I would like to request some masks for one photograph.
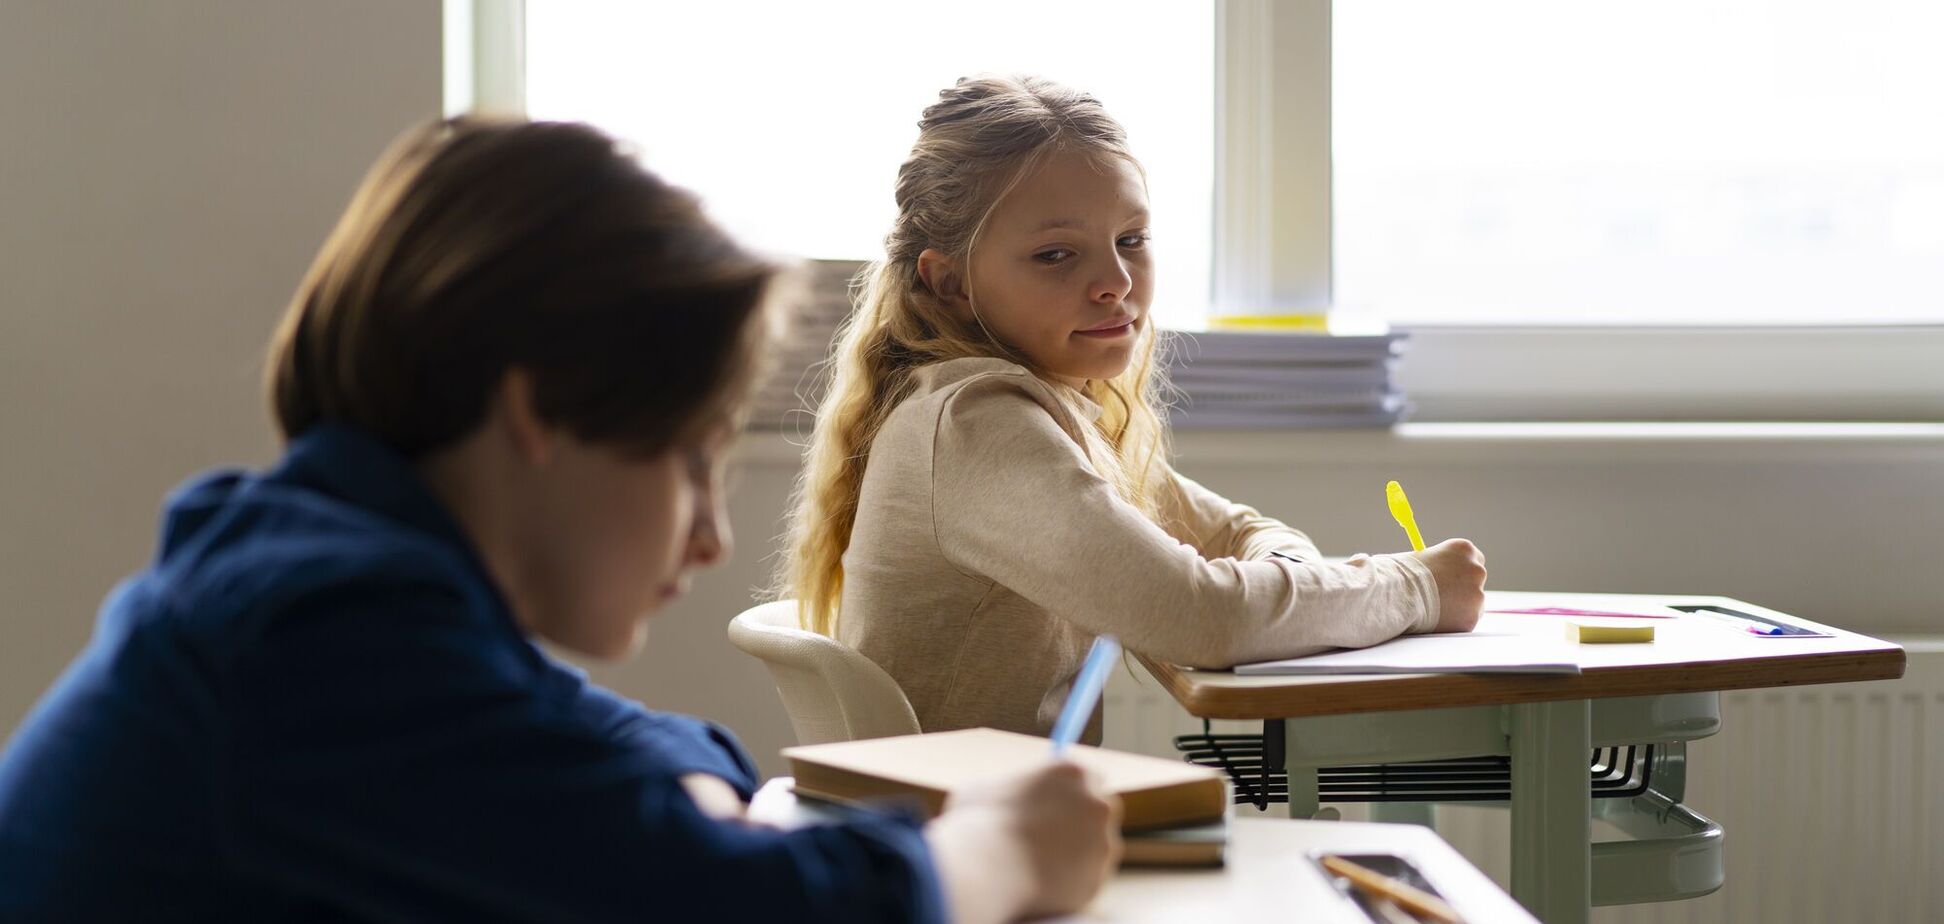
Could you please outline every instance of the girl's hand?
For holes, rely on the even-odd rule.
[[[1479,620],[1484,601],[1484,588],[1487,574],[1484,555],[1471,541],[1455,537],[1415,553],[1434,574],[1439,597],[1441,611],[1434,632],[1470,632]]]

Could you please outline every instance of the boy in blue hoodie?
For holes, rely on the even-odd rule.
[[[91,643],[33,711],[0,758],[0,920],[637,921],[989,921],[1079,907],[1097,890],[1114,861],[1114,807],[1073,765],[1056,765],[964,799],[928,825],[886,815],[784,833],[741,817],[756,781],[752,764],[727,731],[696,718],[653,712],[593,685],[534,646],[535,636],[595,657],[625,657],[641,644],[647,615],[682,591],[686,574],[729,553],[719,470],[768,339],[776,269],[711,226],[692,198],[641,169],[606,137],[582,125],[469,120],[434,123],[405,135],[368,176],[302,284],[272,344],[269,390],[288,451],[270,471],[211,473],[169,498],[156,560],[107,598]]]

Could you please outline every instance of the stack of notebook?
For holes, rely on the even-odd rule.
[[[783,341],[774,348],[771,373],[752,402],[749,425],[752,429],[779,431],[807,438],[813,427],[815,410],[828,383],[829,357],[838,328],[852,310],[850,284],[866,264],[856,261],[818,260],[805,262],[804,298],[791,306]]]
[[[984,728],[787,748],[782,753],[790,761],[798,797],[848,803],[882,803],[900,806],[928,817],[939,813],[953,791],[1027,771],[1052,759],[1048,739]],[[1078,745],[1068,749],[1064,757],[1092,771],[1123,803],[1124,865],[1220,865],[1226,840],[1227,782],[1219,771],[1165,759]]]
[[[1407,417],[1411,407],[1395,384],[1394,373],[1406,336],[1379,324],[1349,329],[1337,324],[1328,332],[1290,332],[1247,330],[1215,330],[1177,335],[1169,354],[1170,376],[1183,397],[1170,416],[1175,427],[1202,428],[1387,427]]]

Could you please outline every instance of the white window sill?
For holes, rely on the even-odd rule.
[[[1455,423],[1406,423],[1389,430],[1291,431],[1181,431],[1176,434],[1177,455],[1185,464],[1263,462],[1286,464],[1367,463],[1411,464],[1524,462],[1561,463],[1747,462],[1873,459],[1914,453],[1944,459],[1944,424],[1882,423],[1685,422],[1628,423],[1617,422]]]
[[[1289,465],[1345,463],[1464,464],[1513,462],[1562,464],[1813,461],[1853,461],[1922,457],[1944,462],[1944,423],[1652,422],[1436,423],[1406,423],[1391,429],[1321,430],[1185,430],[1175,432],[1176,455],[1183,464],[1266,464]],[[767,432],[746,435],[739,453],[742,463],[762,466],[797,465],[805,437]]]
[[[1944,325],[1599,326],[1467,325],[1398,324],[1410,336],[1396,372],[1397,385],[1417,407],[1415,419],[1428,422],[1633,420],[1730,421],[1935,421],[1944,417]]]
[[[1944,653],[1944,635],[1927,634],[1921,635],[1886,635],[1884,639],[1905,648],[1908,653],[1914,655]]]
[[[1678,420],[1683,421],[1936,421],[1944,418],[1944,325],[1859,327],[1670,328],[1416,327],[1398,369],[1399,386],[1418,406],[1418,421]]]

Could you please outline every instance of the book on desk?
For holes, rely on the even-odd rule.
[[[790,764],[798,797],[848,804],[883,802],[907,807],[928,818],[939,814],[952,792],[1028,771],[1051,760],[1048,739],[987,728],[793,747],[782,750]],[[1227,838],[1228,781],[1220,772],[1182,762],[1075,744],[1062,757],[1088,769],[1121,801],[1125,865],[1219,865]]]

